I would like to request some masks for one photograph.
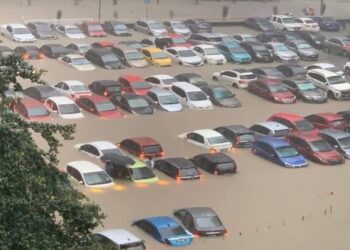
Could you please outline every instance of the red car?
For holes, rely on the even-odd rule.
[[[27,97],[26,97],[22,99],[19,99],[15,105],[14,104],[13,111],[15,112],[26,119],[30,120],[31,121],[40,121],[47,120],[51,118],[49,112],[42,103],[34,99]]]
[[[248,91],[249,91],[268,100],[278,103],[289,104],[294,103],[296,102],[296,98],[294,94],[290,91],[287,89],[285,85],[278,81],[272,80],[258,80],[254,82],[253,82],[248,85]]]
[[[325,112],[323,113],[319,113],[311,115],[305,117],[305,119],[309,121],[316,127],[320,129],[332,128],[334,129],[345,130],[348,126],[349,125],[345,119],[340,115],[333,113],[329,112]]]
[[[160,157],[164,156],[164,152],[159,142],[149,137],[134,137],[136,138],[131,138],[125,139],[118,144],[119,147],[133,155],[134,155],[142,159],[149,158]]]
[[[122,87],[122,92],[125,93],[132,93],[140,95],[145,96],[149,90],[149,89],[153,87],[143,79],[143,78],[136,75],[121,75],[119,79],[118,78],[118,82]]]
[[[109,41],[105,40],[107,41],[103,41],[92,43],[91,46],[95,48],[110,48],[114,46],[114,43],[110,41]]]
[[[291,113],[276,113],[271,116],[268,120],[269,121],[274,121],[282,124],[286,126],[290,129],[290,131],[289,135],[296,135],[301,134],[306,135],[315,136],[318,134],[319,130],[311,123],[302,116]]]
[[[301,154],[305,157],[320,164],[329,165],[343,164],[345,161],[342,155],[330,145],[327,141],[322,138],[318,136],[295,135],[287,137],[290,144]]]
[[[106,34],[101,25],[99,22],[95,22],[93,21],[91,22],[83,22],[81,26],[81,28],[82,32],[88,36],[93,37],[105,37],[106,35]]]
[[[185,38],[184,36],[177,34],[172,33],[165,36],[155,38],[155,43],[156,47],[163,49],[171,47],[189,47],[193,46],[193,44],[188,42]]]
[[[106,97],[98,95],[92,94],[94,95],[86,96],[82,96],[75,100],[77,105],[81,108],[102,118],[119,118],[124,116],[122,112]]]

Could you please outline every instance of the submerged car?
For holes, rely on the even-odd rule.
[[[138,115],[149,115],[154,113],[155,111],[147,99],[143,96],[131,93],[122,94],[122,95],[116,99],[118,105],[123,109],[131,113]]]
[[[342,154],[345,159],[350,159],[350,133],[342,131],[335,129],[321,129],[318,135],[324,139],[335,149]]]
[[[133,234],[125,230],[121,229],[112,229],[110,230],[106,230],[95,233],[92,236],[93,240],[97,242],[103,246],[107,248],[111,247],[115,247],[115,250],[146,250],[145,242],[137,237]]]
[[[227,61],[235,63],[250,63],[252,60],[252,56],[248,53],[246,49],[242,48],[238,43],[234,42],[226,42],[228,43],[223,43],[216,45],[220,52],[226,57]]]
[[[154,168],[177,180],[185,180],[200,179],[202,175],[198,169],[192,162],[192,161],[183,157],[177,157],[175,158],[170,158],[157,160],[154,164]]]
[[[148,91],[146,95],[149,97],[153,104],[155,106],[162,110],[164,110],[170,112],[178,112],[183,110],[183,107],[174,94],[169,91],[159,87],[154,87]]]
[[[299,99],[309,103],[324,103],[328,101],[328,97],[326,92],[322,89],[315,85],[313,82],[306,78],[299,78],[295,79],[287,79],[283,80],[283,84]]]
[[[193,157],[192,159],[193,163],[199,167],[200,168],[210,173],[218,175],[233,174],[237,173],[237,167],[236,163],[232,158],[225,154],[220,152],[216,153],[207,153],[199,154]]]
[[[254,132],[246,127],[241,125],[227,125],[229,126],[224,126],[218,127],[213,130],[215,130],[221,134],[228,140],[232,143],[234,147],[243,148],[248,147],[252,147],[254,143],[255,139]]]
[[[201,90],[206,93],[209,97],[210,101],[215,105],[226,108],[234,108],[241,107],[241,103],[231,91],[225,87],[220,85],[211,85],[209,86],[205,86],[201,87]]]

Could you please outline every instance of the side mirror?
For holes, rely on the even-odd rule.
[[[79,184],[84,185],[84,182],[83,181],[79,181]]]

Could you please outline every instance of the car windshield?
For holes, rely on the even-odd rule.
[[[151,29],[164,29],[163,25],[159,23],[150,23],[148,24]]]
[[[196,56],[194,52],[190,50],[179,50],[178,53],[180,57],[192,57]]]
[[[133,82],[131,83],[132,89],[138,90],[139,89],[148,89],[152,88],[152,86],[146,82]]]
[[[309,82],[300,82],[302,83],[298,83],[298,87],[300,91],[305,91],[314,90],[318,88],[313,84],[314,83]]]
[[[286,46],[281,44],[282,45],[277,45],[273,48],[277,51],[289,51],[289,50]]]
[[[240,47],[230,47],[229,49],[231,53],[242,53],[240,54],[245,53],[247,52],[242,48]]]
[[[99,112],[109,111],[113,111],[117,109],[116,108],[114,104],[109,101],[101,101],[96,103],[96,107]]]
[[[346,137],[338,139],[339,143],[340,144],[342,148],[346,149],[350,148],[350,136],[348,137]]]
[[[41,107],[32,107],[34,108],[29,108],[27,109],[28,117],[47,116],[49,115],[49,113],[45,108]]]
[[[216,216],[213,216],[209,217],[201,217],[195,218],[196,225],[200,228],[212,228],[221,227],[222,225],[218,217]]]
[[[120,250],[146,250],[144,243],[140,242],[136,243],[134,243],[124,244],[120,246]]]
[[[59,108],[60,114],[73,114],[80,113],[80,110],[76,104],[72,103],[73,104],[65,104],[59,105]]]
[[[162,95],[164,96],[159,96],[159,100],[160,104],[166,105],[177,104],[179,103],[178,99],[173,95]]]
[[[143,57],[140,52],[134,51],[136,52],[127,52],[126,54],[126,58],[129,60],[139,60],[143,59]]]
[[[251,79],[255,79],[257,77],[253,74],[243,74],[245,75],[241,75],[240,78],[243,79],[247,79],[247,80]]]
[[[150,154],[161,153],[162,151],[162,149],[160,145],[159,144],[157,145],[153,145],[143,146],[143,150],[145,154]]]
[[[338,119],[340,120],[335,120],[330,123],[335,127],[343,126],[346,125],[346,121],[343,119]]]
[[[90,92],[90,91],[86,85],[73,85],[72,87],[71,85],[71,89],[75,92]]]
[[[215,99],[220,99],[218,100],[224,99],[233,98],[234,96],[229,90],[225,89],[218,89],[213,91],[213,95]]]
[[[167,53],[160,51],[162,52],[153,52],[151,56],[156,59],[166,59],[170,57],[166,54]]]
[[[214,145],[219,144],[226,143],[228,142],[226,138],[222,136],[213,136],[215,137],[210,137],[206,138],[208,139],[208,143],[211,145]]]
[[[201,91],[190,91],[192,92],[188,92],[187,94],[190,101],[202,101],[207,100],[207,96]]]
[[[173,27],[177,29],[187,29],[187,27],[182,23],[173,23]]]
[[[282,147],[277,147],[275,150],[279,157],[284,158],[293,157],[299,155],[299,153],[291,146],[280,146]]]
[[[215,48],[209,48],[205,49],[206,56],[207,55],[218,55],[221,53]]]
[[[343,77],[339,76],[330,76],[332,77],[328,77],[328,80],[331,85],[342,84],[346,83],[346,81]]]
[[[66,31],[67,34],[81,34],[81,31],[77,28],[67,28]]]
[[[102,61],[105,63],[117,62],[119,61],[115,55],[111,54],[107,54],[102,56]]]
[[[111,178],[103,171],[99,171],[97,172],[85,173],[84,175],[85,183],[88,185],[96,185],[107,184],[112,182]]]
[[[282,84],[272,84],[268,86],[271,92],[274,93],[281,93],[286,92],[289,90]]]
[[[170,85],[175,82],[178,81],[174,78],[168,78],[166,79],[162,79],[163,83],[166,85]]]
[[[83,45],[85,46],[79,46],[80,51],[84,53],[85,53],[92,47],[88,45]]]
[[[296,20],[293,18],[283,18],[283,22],[286,24],[291,24],[296,23]]]
[[[250,141],[255,139],[254,135],[252,134],[243,134],[238,136],[239,141]]]
[[[99,25],[88,25],[88,30],[91,31],[102,31],[103,30],[101,26]]]
[[[186,38],[180,37],[175,37],[177,38],[172,38],[173,43],[176,44],[180,44],[187,43],[185,39]]]
[[[313,150],[313,151],[318,152],[327,152],[333,150],[333,149],[329,143],[328,143],[324,140],[321,140],[317,141],[313,141],[310,143]]]
[[[187,235],[187,234],[181,226],[169,226],[165,227],[159,228],[159,231],[161,235],[161,237],[165,239],[168,238],[179,236]]]
[[[126,25],[122,24],[116,24],[112,27],[114,27],[114,29],[119,30],[127,30],[128,29]]]
[[[129,103],[130,108],[144,108],[149,107],[149,105],[146,100],[139,98],[135,99],[132,99],[128,100],[128,105]]]
[[[13,29],[14,34],[30,34],[29,30],[26,28],[17,28]]]
[[[136,180],[147,179],[154,178],[155,176],[155,175],[148,167],[144,166],[145,167],[131,168],[130,169],[130,173],[132,177],[132,179]]]
[[[88,65],[91,63],[85,58],[74,58],[76,59],[72,59],[72,64],[75,65]]]
[[[179,175],[182,177],[196,176],[200,174],[199,173],[197,169],[195,168],[184,168],[179,170]]]
[[[312,48],[309,44],[305,43],[299,43],[301,44],[297,44],[298,49],[308,49]]]
[[[234,169],[235,166],[234,166],[233,162],[229,162],[225,163],[220,163],[217,165],[217,169],[219,169],[219,171],[223,172],[227,172],[224,170],[229,170]]]
[[[117,85],[115,86],[108,86],[107,88],[108,92],[113,93],[117,93],[118,95],[121,91],[121,86]]]
[[[109,148],[111,149],[107,149],[101,150],[102,154],[102,155],[111,154],[117,155],[120,156],[124,156],[124,154],[120,149],[116,148]]]
[[[257,52],[265,52],[266,50],[266,48],[264,46],[260,45],[255,45],[251,47],[253,48],[253,50]]]
[[[314,127],[308,120],[304,119],[304,120],[297,121],[296,120],[295,125],[298,129],[298,130],[303,131],[310,131],[314,129]]]

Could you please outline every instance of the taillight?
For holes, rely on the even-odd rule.
[[[30,56],[28,53],[24,53],[26,54],[22,54],[24,55],[22,56],[23,60],[27,60],[31,57]]]
[[[38,55],[39,60],[40,59],[44,59],[45,58],[44,54],[40,53]]]
[[[175,177],[176,181],[180,181],[181,179],[182,178],[178,175]]]
[[[228,236],[228,232],[227,229],[224,229],[224,236]]]
[[[212,155],[213,154],[217,153],[217,150],[214,148],[210,148],[209,151]]]
[[[140,153],[139,156],[139,158],[143,158],[142,159],[145,157],[144,153]]]
[[[104,91],[103,96],[108,96],[108,92],[106,91]]]
[[[239,82],[238,80],[239,84],[244,84],[246,82],[243,80],[239,80]]]
[[[163,152],[162,150],[160,153],[160,156],[164,156],[165,154],[164,150]]]

